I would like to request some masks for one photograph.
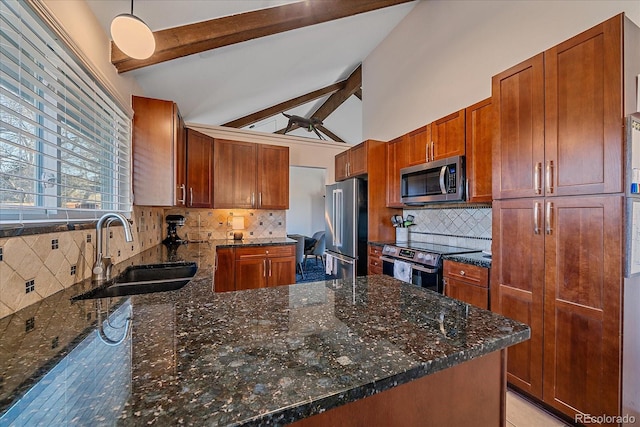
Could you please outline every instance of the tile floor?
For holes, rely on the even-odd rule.
[[[531,403],[519,395],[509,390],[507,392],[507,404],[506,411],[507,427],[568,427],[568,424],[559,419],[547,412]]]

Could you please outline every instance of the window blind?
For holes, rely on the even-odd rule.
[[[118,105],[24,2],[15,0],[0,0],[0,226],[9,227],[38,223],[87,221],[97,219],[106,211],[131,213],[131,142],[131,121]]]

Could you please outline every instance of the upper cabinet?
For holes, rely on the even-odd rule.
[[[132,96],[132,104],[134,111],[132,144],[133,148],[133,185],[134,201],[135,205],[158,206],[185,206],[186,193],[185,144],[185,127],[175,102],[162,100]]]
[[[466,195],[468,201],[473,202],[491,202],[492,198],[492,143],[493,119],[491,102],[491,98],[488,98],[467,108],[465,113],[466,117],[466,170],[467,188]]]
[[[454,156],[465,155],[465,109],[449,115],[436,121],[431,124],[431,132],[432,142],[430,148],[430,152],[427,151],[428,161],[432,161]]]
[[[431,124],[428,124],[408,133],[403,139],[403,140],[399,147],[403,153],[400,153],[400,157],[404,165],[399,168],[420,164],[428,161],[427,157],[428,153],[431,153],[433,147],[431,129]]]
[[[213,207],[213,195],[214,181],[212,180],[213,174],[213,147],[214,141],[212,137],[187,128],[186,172],[187,174],[187,195],[186,206],[197,208],[209,208]]]
[[[335,156],[335,181],[341,181],[348,178],[367,174],[368,170],[368,141],[365,141]]]
[[[494,199],[526,197],[577,195],[622,192],[622,88],[621,19],[611,19],[583,33],[493,77],[492,94],[497,121],[495,140],[506,142],[496,145],[494,159]]]
[[[214,160],[214,208],[279,209],[288,209],[289,203],[289,147],[258,144],[220,139],[215,139]]]

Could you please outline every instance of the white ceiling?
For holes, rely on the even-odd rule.
[[[237,44],[131,71],[144,92],[143,96],[176,101],[186,122],[219,125],[346,79],[366,57],[415,6],[415,2],[403,4]],[[289,0],[137,0],[134,4],[134,14],[146,22],[153,31],[293,2]],[[361,101],[353,95],[324,121],[324,126],[351,145],[362,141]],[[131,4],[129,0],[86,0],[108,35],[111,19],[121,13],[129,13]],[[254,124],[252,129],[271,133],[286,126],[286,117],[280,115]],[[327,97],[292,109],[289,113],[308,117]],[[299,129],[290,134],[318,139],[315,134]],[[362,95],[366,98],[366,87]]]

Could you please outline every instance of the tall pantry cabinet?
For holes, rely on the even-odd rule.
[[[621,316],[623,233],[623,160],[624,129],[623,36],[624,15],[619,15],[493,77],[492,84],[492,103],[496,116],[493,156],[493,217],[492,306],[494,310],[531,325],[531,339],[509,349],[507,373],[510,384],[572,418],[578,413],[615,415],[620,413],[621,385]],[[629,28],[636,38],[637,27]]]

